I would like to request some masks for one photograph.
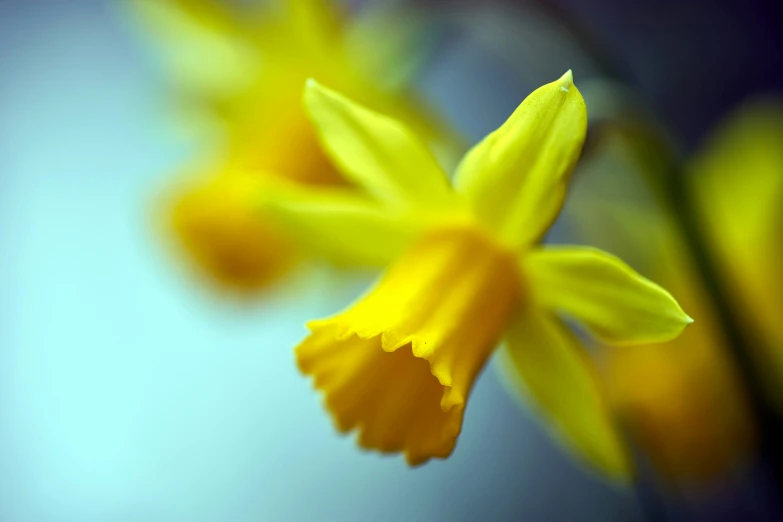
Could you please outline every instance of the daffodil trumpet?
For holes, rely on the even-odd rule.
[[[365,196],[302,188],[265,201],[265,205],[304,243],[327,257],[384,259],[389,266],[377,283],[351,306],[337,315],[308,323],[310,333],[295,351],[300,369],[314,379],[340,431],[357,431],[360,446],[387,453],[403,452],[411,466],[451,455],[461,429],[463,415],[474,381],[499,343],[513,382],[522,389],[566,446],[611,477],[628,477],[630,465],[603,398],[595,372],[579,342],[560,319],[562,313],[577,319],[602,340],[615,344],[663,342],[676,337],[691,320],[668,292],[633,271],[617,258],[595,249],[572,246],[546,247],[539,243],[563,205],[568,177],[578,157],[586,134],[586,107],[570,73],[530,94],[502,126],[466,153],[451,183],[421,139],[400,121],[372,111],[310,79],[305,86],[304,104],[322,145],[346,178],[365,189]]]

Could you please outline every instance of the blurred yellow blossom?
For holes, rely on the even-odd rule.
[[[613,404],[628,423],[635,437],[645,449],[660,473],[668,479],[681,482],[707,479],[719,476],[744,461],[752,451],[754,440],[754,426],[743,389],[726,353],[725,339],[707,297],[699,284],[699,280],[672,223],[657,222],[650,216],[646,216],[647,224],[636,229],[636,234],[646,231],[645,240],[636,242],[650,257],[650,274],[667,286],[682,304],[698,318],[698,322],[668,345],[648,344],[622,349],[607,347],[602,355],[606,364],[607,388]]]
[[[131,0],[136,12],[156,39],[190,124],[205,122],[217,132],[218,145],[203,164],[183,169],[187,172],[165,193],[163,227],[200,271],[222,288],[253,294],[286,272],[297,261],[298,251],[291,239],[258,208],[253,195],[262,189],[269,178],[282,178],[303,184],[336,185],[347,183],[321,150],[302,108],[300,92],[306,78],[314,77],[376,109],[391,113],[409,123],[431,141],[451,142],[446,130],[405,89],[407,75],[416,56],[404,57],[389,50],[389,41],[398,42],[405,29],[391,23],[373,24],[373,35],[366,24],[349,23],[334,3],[323,0],[279,0],[239,8],[217,0]],[[367,56],[373,55],[372,68]]]
[[[310,333],[295,351],[301,371],[312,376],[341,432],[357,429],[359,445],[384,452],[404,452],[411,466],[451,455],[460,432],[464,410],[475,379],[499,342],[506,341],[504,357],[518,384],[572,450],[612,477],[623,478],[630,473],[625,451],[614,429],[591,366],[578,341],[558,317],[559,310],[573,315],[598,337],[614,343],[663,342],[676,337],[691,320],[665,290],[635,273],[618,259],[599,250],[575,246],[543,247],[538,244],[563,205],[568,177],[580,153],[586,130],[586,108],[570,73],[530,94],[503,125],[468,152],[457,169],[452,185],[421,139],[403,123],[365,108],[311,80],[305,90],[305,103],[323,145],[347,178],[365,187],[368,197],[327,190],[286,189],[266,203],[312,246],[342,257],[384,255],[389,266],[376,285],[350,307],[335,316],[308,323]]]
[[[759,361],[767,390],[783,412],[783,293],[783,103],[757,99],[741,108],[720,126],[691,165],[691,187],[708,241],[730,293],[732,307],[745,331],[746,341]]]
[[[606,346],[600,353],[610,400],[662,475],[679,483],[717,477],[746,460],[755,443],[754,426],[745,394],[727,355],[726,339],[670,209],[653,197],[639,169],[646,169],[625,137],[609,134],[600,147],[601,152],[581,169],[580,186],[567,211],[582,236],[628,258],[646,274],[661,282],[699,321],[678,338],[664,346],[654,343],[621,349]],[[704,215],[715,227],[712,237],[743,277],[763,280],[767,286],[752,283],[743,288],[749,300],[755,292],[775,293],[775,277],[779,277],[759,252],[773,252],[780,244],[779,202],[783,202],[781,175],[783,163],[779,145],[783,142],[783,117],[773,126],[775,110],[767,106],[761,113],[758,107],[737,113],[693,160],[689,184],[702,205]],[[756,317],[743,323],[752,327],[763,317],[769,318],[783,307],[759,310],[760,303],[769,307],[778,294],[751,301],[736,301],[742,314]],[[779,357],[783,344],[764,344]],[[772,331],[780,324],[775,321],[765,327]]]

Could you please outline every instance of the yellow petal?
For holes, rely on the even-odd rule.
[[[294,242],[315,257],[322,257],[338,265],[360,267],[383,267],[396,258],[416,236],[423,224],[414,214],[397,209],[389,209],[364,195],[351,189],[304,187],[278,180],[270,181],[263,194],[259,195],[258,204],[264,207],[289,234]]]
[[[287,29],[298,44],[303,47],[305,51],[326,57],[330,52],[334,57],[334,49],[339,46],[344,27],[343,14],[339,11],[337,3],[327,0],[283,0],[289,15]]]
[[[457,170],[454,186],[468,197],[476,211],[492,229],[501,230],[502,237],[510,244],[522,246],[536,241],[544,234],[556,217],[563,204],[568,177],[578,158],[585,137],[587,120],[585,105],[581,95],[574,85],[570,71],[560,79],[538,89],[528,96],[503,125],[484,139],[467,154]]]
[[[506,344],[501,351],[501,363],[508,385],[542,413],[557,436],[564,444],[597,469],[615,479],[628,479],[631,473],[631,463],[612,422],[608,408],[599,386],[598,378],[594,368],[576,339],[558,319],[528,310],[519,315],[506,336]]]
[[[779,232],[783,222],[783,213],[780,209],[783,195],[783,104],[759,101],[744,107],[728,119],[714,134],[701,152],[691,164],[692,175],[688,177],[707,226],[718,251],[730,261],[735,260],[739,266],[746,262],[756,263],[771,255],[783,253],[772,250],[782,243]]]
[[[690,185],[706,236],[740,319],[758,341],[756,354],[767,372],[766,380],[769,391],[783,408],[783,326],[780,316],[783,311],[783,192],[783,103],[759,100],[741,108],[720,127],[691,165]]]
[[[730,362],[724,356],[726,349],[717,331],[706,329],[701,319],[679,338],[666,345],[655,344],[627,347],[606,347],[601,352],[606,372],[605,383],[610,401],[658,472],[667,479],[683,483],[713,479],[722,476],[747,460],[753,451],[754,427],[741,385]]]
[[[536,301],[541,305],[568,313],[584,323],[600,339],[611,344],[637,344],[668,341],[678,336],[693,320],[684,313],[677,302],[666,290],[635,272],[618,258],[597,249],[582,247],[547,247],[532,251],[525,259],[524,263]]]
[[[254,293],[275,281],[291,267],[295,259],[294,248],[282,230],[264,213],[257,203],[258,192],[263,190],[264,181],[260,176],[225,173],[221,175],[191,181],[185,186],[179,188],[166,204],[167,222],[165,226],[192,263],[202,274],[222,288],[245,293]]]
[[[461,427],[463,414],[473,383],[501,336],[520,296],[520,286],[514,253],[501,248],[479,230],[455,228],[436,230],[426,234],[393,265],[374,288],[350,308],[334,317],[309,323],[311,334],[296,350],[301,371],[314,376],[316,387],[324,392],[328,408],[344,432],[356,428],[360,431],[359,442],[363,447],[388,452],[404,452],[410,464],[420,464],[431,458],[444,458],[451,454]]]
[[[376,197],[390,202],[436,206],[451,200],[453,192],[445,175],[424,143],[403,124],[395,119],[376,113],[351,101],[343,96],[320,85],[312,79],[307,81],[304,97],[305,104],[324,147],[346,176],[365,188]]]
[[[194,92],[200,95],[225,95],[246,87],[252,82],[259,69],[260,55],[242,36],[230,12],[217,2],[200,0],[132,0],[129,4],[142,23],[160,43],[166,64],[179,87],[187,92]]]
[[[396,90],[411,84],[415,74],[424,66],[431,54],[436,49],[439,39],[433,30],[432,20],[424,10],[417,9],[412,5],[399,6],[388,3],[375,3],[363,8],[360,15],[355,17],[346,31],[346,47],[353,60],[370,77],[377,78],[387,89]]]

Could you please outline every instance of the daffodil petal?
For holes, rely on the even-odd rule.
[[[675,299],[664,289],[637,273],[621,260],[605,252],[594,248],[565,246],[536,249],[525,257],[525,269],[536,300],[541,305],[567,313],[581,321],[601,340],[610,344],[638,344],[668,341],[678,336],[693,320],[685,314]]]
[[[778,319],[783,308],[783,282],[780,267],[783,262],[783,187],[783,102],[756,100],[740,109],[722,124],[690,166],[691,174],[688,178],[706,236],[731,287],[744,302],[756,305],[746,307],[764,327],[776,331],[775,340],[770,340],[770,345],[779,346],[783,339],[783,323]]]
[[[230,94],[249,85],[258,70],[261,60],[257,52],[243,39],[232,13],[218,2],[199,0],[133,0],[128,4],[136,16],[161,44],[165,61],[179,87],[188,92],[209,96]]]
[[[758,100],[740,109],[718,128],[704,149],[689,166],[693,175],[687,176],[708,230],[717,247],[727,251],[725,255],[741,264],[750,262],[747,258],[762,257],[770,248],[770,238],[779,237],[779,228],[783,223],[783,214],[780,209],[783,193],[783,103]]]
[[[367,5],[346,29],[347,37],[347,50],[356,63],[360,65],[369,77],[376,78],[391,90],[398,90],[412,83],[413,77],[422,67],[435,49],[438,38],[433,30],[432,21],[425,11],[417,9],[412,5],[401,6],[386,2]]]
[[[324,147],[346,176],[365,188],[377,198],[396,203],[436,205],[452,200],[453,192],[446,177],[432,154],[421,140],[401,122],[377,113],[355,103],[343,96],[322,86],[312,79],[307,81],[303,100]]]
[[[505,381],[525,402],[530,403],[548,419],[548,424],[563,443],[594,467],[610,477],[619,480],[628,479],[631,473],[631,465],[618,433],[612,423],[609,409],[599,385],[598,377],[585,352],[571,332],[557,319],[528,309],[519,315],[508,331],[505,344],[499,354]]]
[[[285,19],[287,23],[286,31],[296,35],[296,40],[306,52],[311,53],[315,56],[325,57],[330,56],[335,57],[328,52],[339,44],[345,24],[343,18],[343,14],[339,4],[328,0],[285,0],[279,3],[283,4],[289,16]]]
[[[783,329],[780,317],[783,306],[783,272],[779,269],[783,263],[783,132],[783,103],[779,100],[758,99],[743,106],[718,127],[700,153],[692,162],[688,179],[703,229],[740,319],[758,339],[756,355],[764,364],[768,389],[783,410]]]
[[[567,180],[578,158],[585,137],[587,120],[585,104],[580,93],[574,85],[570,71],[561,78],[538,89],[528,96],[501,127],[489,135],[466,155],[456,172],[455,185],[471,202],[476,211],[493,229],[500,230],[503,238],[512,245],[523,246],[539,239],[555,219],[564,201]]]
[[[278,180],[269,184],[260,203],[294,239],[297,244],[315,256],[324,258],[339,266],[370,267],[381,267],[394,260],[416,235],[421,224],[413,215],[400,210],[389,209],[360,193],[347,189],[303,187]]]

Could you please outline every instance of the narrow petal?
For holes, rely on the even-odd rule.
[[[713,240],[717,252],[736,265],[731,267],[737,274],[758,275],[765,272],[766,266],[761,271],[747,270],[747,266],[757,266],[763,262],[778,266],[783,255],[782,244],[779,232],[783,222],[781,207],[783,194],[783,102],[759,101],[742,107],[719,127],[690,165],[691,174],[688,178],[709,239]],[[783,297],[777,292],[779,307],[783,302]]]
[[[605,474],[616,479],[627,479],[631,473],[631,465],[620,438],[612,423],[608,407],[599,386],[598,376],[579,343],[563,324],[555,318],[531,311],[519,315],[506,336],[506,345],[501,352],[501,363],[507,382],[514,392],[521,394],[524,399],[540,410],[563,443]]]
[[[338,265],[360,267],[377,267],[384,266],[397,257],[416,235],[422,225],[415,215],[401,210],[389,209],[360,193],[349,189],[309,188],[277,180],[271,181],[258,201],[292,237],[292,241],[314,256],[324,258]]]
[[[674,298],[664,289],[640,275],[619,259],[601,250],[585,247],[549,247],[535,250],[526,256],[524,263],[534,297],[542,305],[568,313],[584,323],[599,339],[611,344],[637,344],[669,341],[678,336],[693,320],[685,314]]]
[[[312,79],[307,81],[303,100],[323,145],[346,176],[365,188],[378,198],[396,203],[438,205],[451,200],[453,192],[445,175],[424,143],[401,122],[370,110],[355,103],[343,96],[320,85]]]
[[[767,371],[768,389],[783,410],[783,325],[780,319],[783,308],[783,205],[783,102],[760,99],[745,105],[718,127],[692,163],[688,179],[703,229],[740,319],[759,341],[754,344],[758,347],[757,355]]]
[[[340,4],[327,0],[285,0],[284,3],[290,16],[288,20],[290,25],[287,29],[296,35],[296,41],[308,51],[316,55],[328,53],[332,49],[339,45],[344,27],[343,13],[338,8]]]
[[[438,37],[434,34],[432,21],[425,10],[417,9],[411,5],[402,6],[387,2],[367,5],[346,29],[346,50],[369,77],[375,78],[392,91],[404,88],[413,82],[415,74],[420,71],[437,48]]]
[[[456,189],[468,197],[476,211],[492,228],[501,230],[503,238],[511,244],[521,246],[537,241],[547,230],[556,217],[564,201],[567,180],[578,158],[585,137],[587,120],[585,105],[581,95],[574,85],[570,71],[560,79],[538,89],[528,96],[503,125],[484,139],[467,154],[458,168],[455,180]]]
[[[132,0],[128,4],[145,28],[159,41],[166,65],[180,89],[203,96],[226,95],[248,86],[258,72],[260,60],[258,53],[244,38],[230,10],[216,1],[194,0]]]

